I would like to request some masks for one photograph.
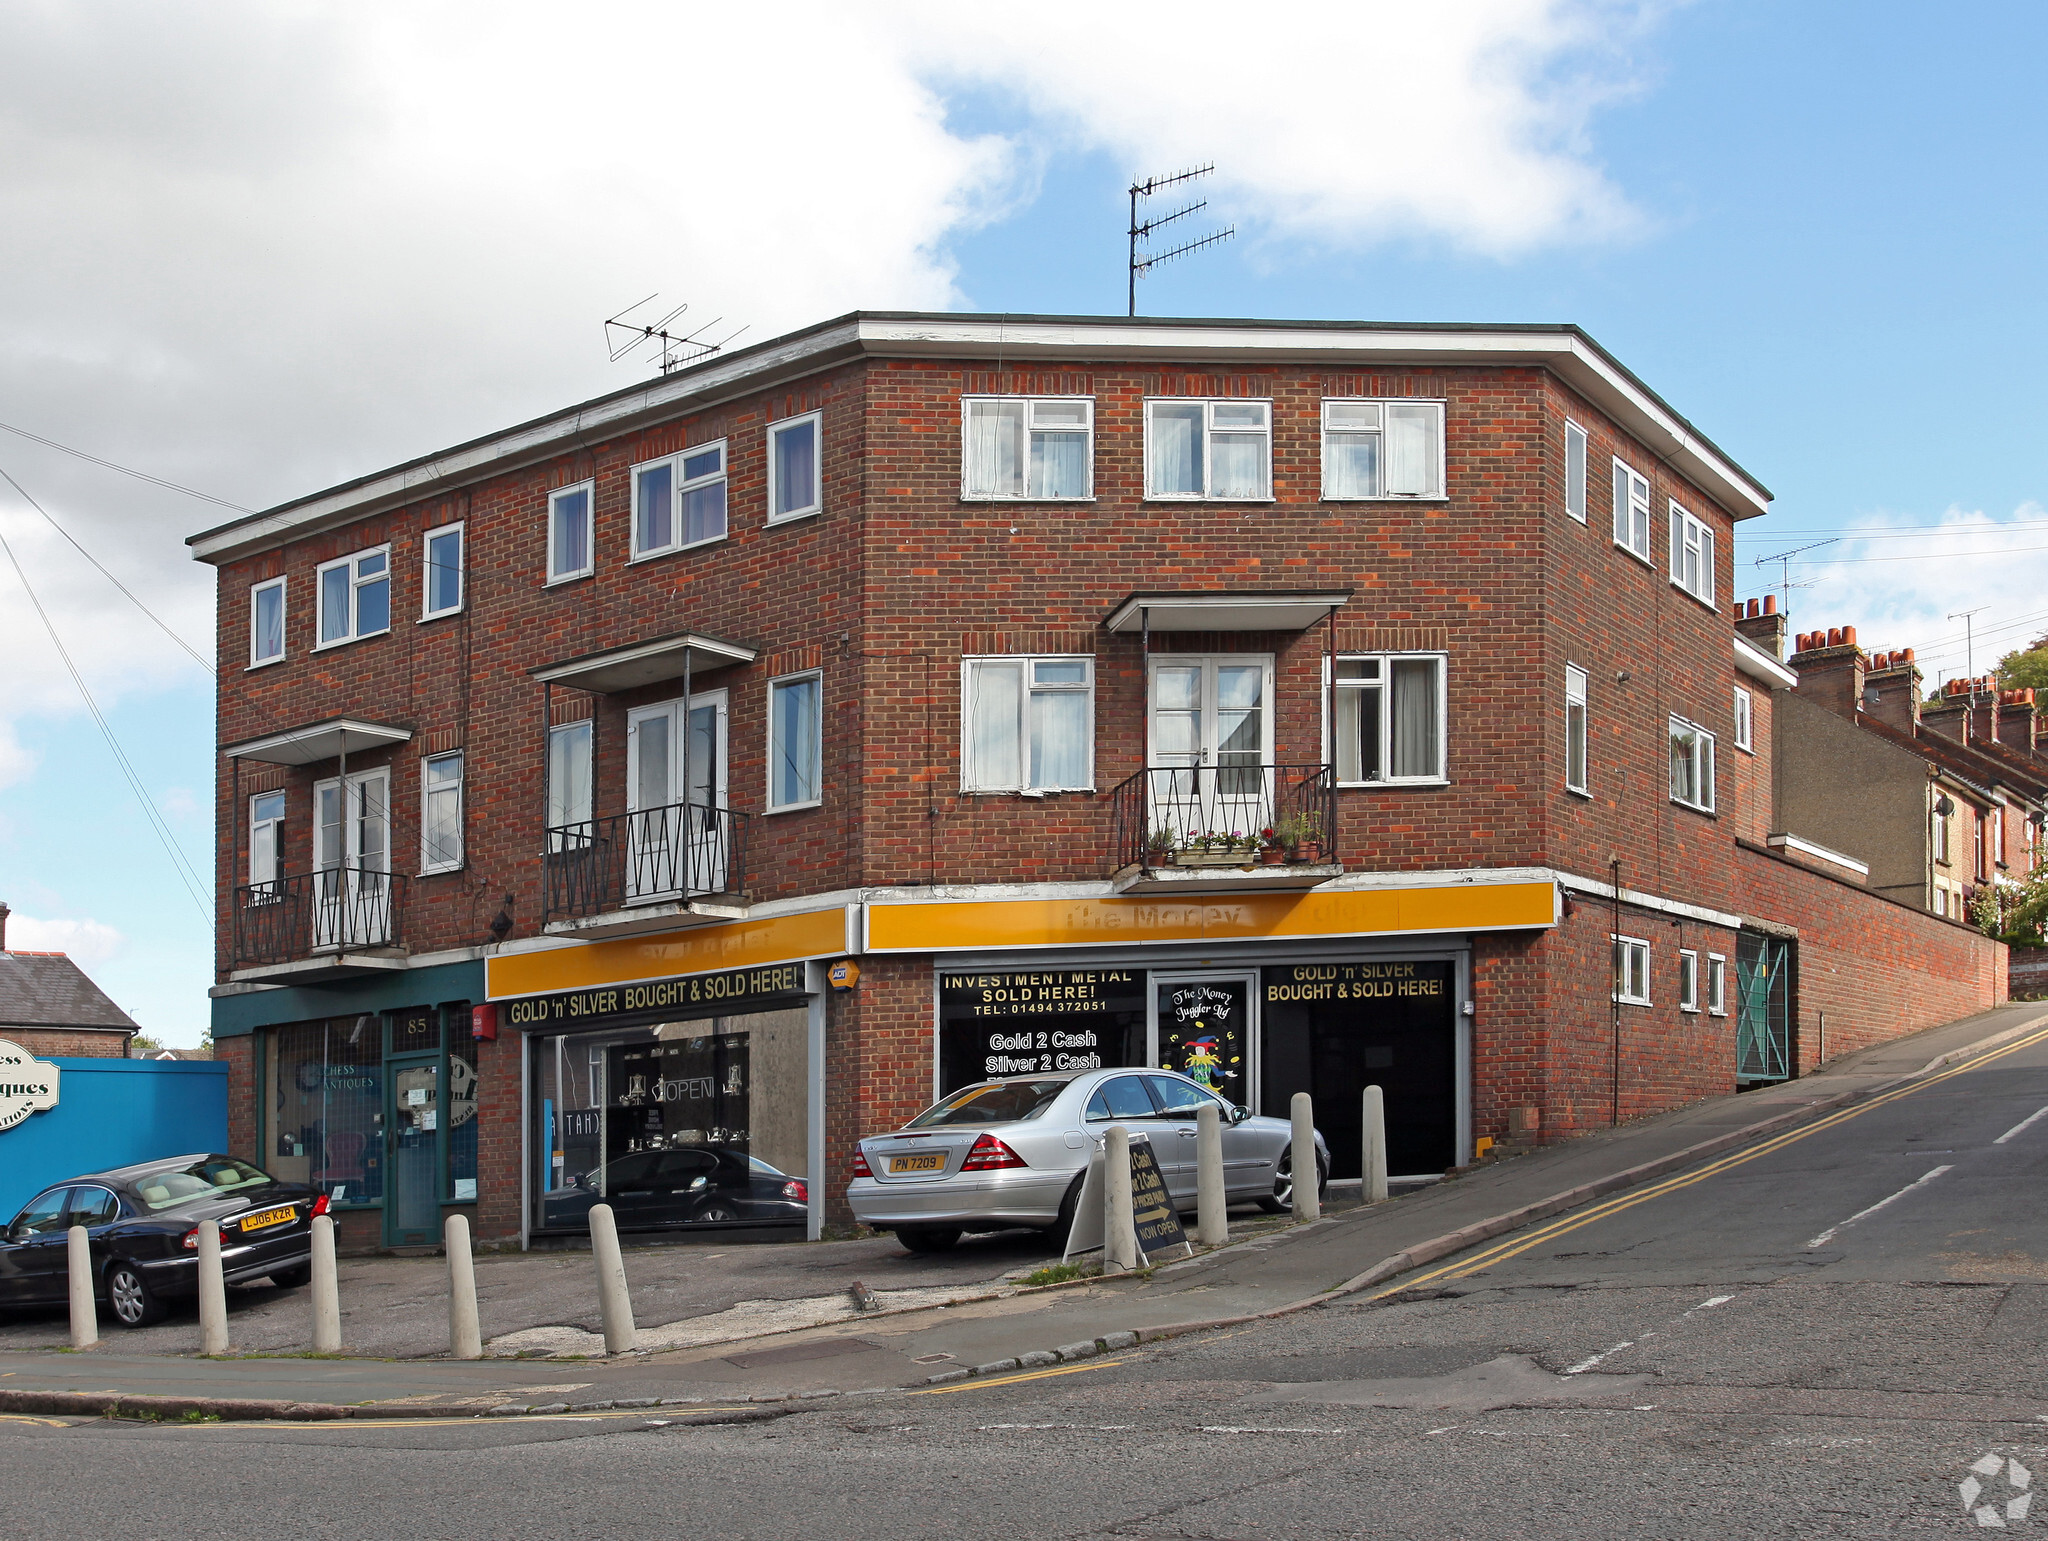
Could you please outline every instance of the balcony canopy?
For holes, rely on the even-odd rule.
[[[293,730],[222,746],[219,752],[232,759],[250,759],[274,764],[302,766],[403,743],[413,736],[410,728],[337,716]]]
[[[1351,590],[1337,591],[1223,591],[1132,594],[1111,613],[1105,624],[1112,633],[1139,632],[1149,623],[1151,631],[1262,632],[1307,630],[1350,599]]]
[[[759,650],[742,644],[687,632],[586,655],[529,671],[537,681],[602,694],[617,693],[684,677],[685,671],[696,674],[755,661]]]

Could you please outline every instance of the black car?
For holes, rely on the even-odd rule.
[[[244,1160],[211,1154],[169,1158],[71,1179],[52,1186],[31,1200],[0,1235],[0,1307],[61,1303],[68,1298],[68,1229],[80,1225],[87,1230],[97,1299],[107,1303],[123,1327],[141,1327],[160,1319],[168,1301],[197,1296],[198,1226],[218,1227],[225,1281],[231,1285],[266,1277],[282,1288],[301,1287],[311,1279],[311,1219],[327,1210],[327,1196],[306,1185],[280,1182]]]
[[[808,1185],[760,1159],[728,1148],[695,1146],[629,1153],[543,1195],[543,1224],[548,1228],[586,1228],[589,1208],[600,1201],[610,1204],[620,1230],[640,1230],[684,1224],[761,1223],[802,1224],[808,1214]]]

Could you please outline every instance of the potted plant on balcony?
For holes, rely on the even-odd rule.
[[[1299,864],[1318,864],[1322,857],[1322,834],[1319,817],[1313,813],[1295,812],[1284,816],[1276,825],[1282,844],[1287,849],[1289,861]]]
[[[1239,837],[1232,833],[1210,831],[1188,837],[1175,856],[1176,864],[1185,867],[1206,867],[1238,865],[1242,859],[1237,849]]]
[[[1143,865],[1148,868],[1168,865],[1173,859],[1177,842],[1174,834],[1169,828],[1159,827],[1151,830],[1146,839],[1143,850]]]
[[[1274,827],[1269,826],[1259,831],[1259,859],[1265,865],[1280,865],[1286,861],[1288,852]]]

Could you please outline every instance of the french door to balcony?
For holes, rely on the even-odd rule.
[[[1180,843],[1207,834],[1254,835],[1271,820],[1274,803],[1271,710],[1273,660],[1264,654],[1213,656],[1155,656],[1150,663],[1148,722],[1148,764],[1151,768],[1151,817],[1155,829],[1165,829]]]
[[[633,710],[628,719],[628,812],[625,860],[625,898],[633,903],[724,891],[727,883],[726,692],[716,691],[693,696],[687,708],[678,700]]]
[[[314,874],[312,889],[312,946],[317,949],[386,945],[392,940],[389,822],[390,769],[380,768],[318,783],[315,787]]]

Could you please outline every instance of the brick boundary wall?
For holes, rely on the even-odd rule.
[[[37,1057],[128,1058],[129,1035],[123,1030],[91,1030],[72,1028],[54,1028],[0,1025],[0,1037],[17,1044]]]

